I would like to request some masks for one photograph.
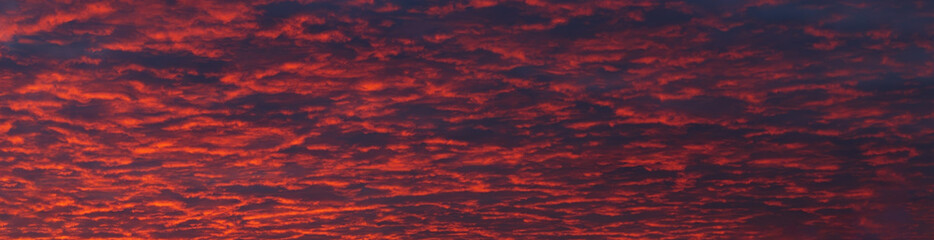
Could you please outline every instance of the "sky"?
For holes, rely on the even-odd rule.
[[[8,0],[0,1],[0,239],[930,239],[934,238],[934,11],[932,1],[676,0],[293,0]]]

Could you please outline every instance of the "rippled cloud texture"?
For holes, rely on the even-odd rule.
[[[321,1],[260,1],[192,0],[128,1],[14,0],[0,2],[0,238],[139,239],[927,239],[934,236],[934,5],[929,1],[799,1],[795,0],[615,1],[524,0],[424,1],[347,0]]]

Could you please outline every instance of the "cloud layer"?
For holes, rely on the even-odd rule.
[[[934,5],[930,1],[833,1],[762,0],[750,1],[575,1],[553,0],[394,1],[378,0],[271,1],[174,0],[124,1],[17,0],[0,2],[0,194],[0,234],[1,238],[138,239],[927,239],[934,234]]]

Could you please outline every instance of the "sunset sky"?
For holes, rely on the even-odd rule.
[[[934,239],[934,1],[839,0],[835,1],[777,0],[295,0],[0,0],[0,239],[802,239]]]

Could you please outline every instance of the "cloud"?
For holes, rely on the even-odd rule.
[[[561,0],[475,1],[114,1],[17,0],[0,3],[0,234],[0,238],[221,239],[401,239],[424,238],[487,239],[683,239],[687,238],[914,239],[931,235],[934,142],[932,30],[933,5],[923,2],[881,3],[857,0],[817,3],[805,1],[565,1]]]

